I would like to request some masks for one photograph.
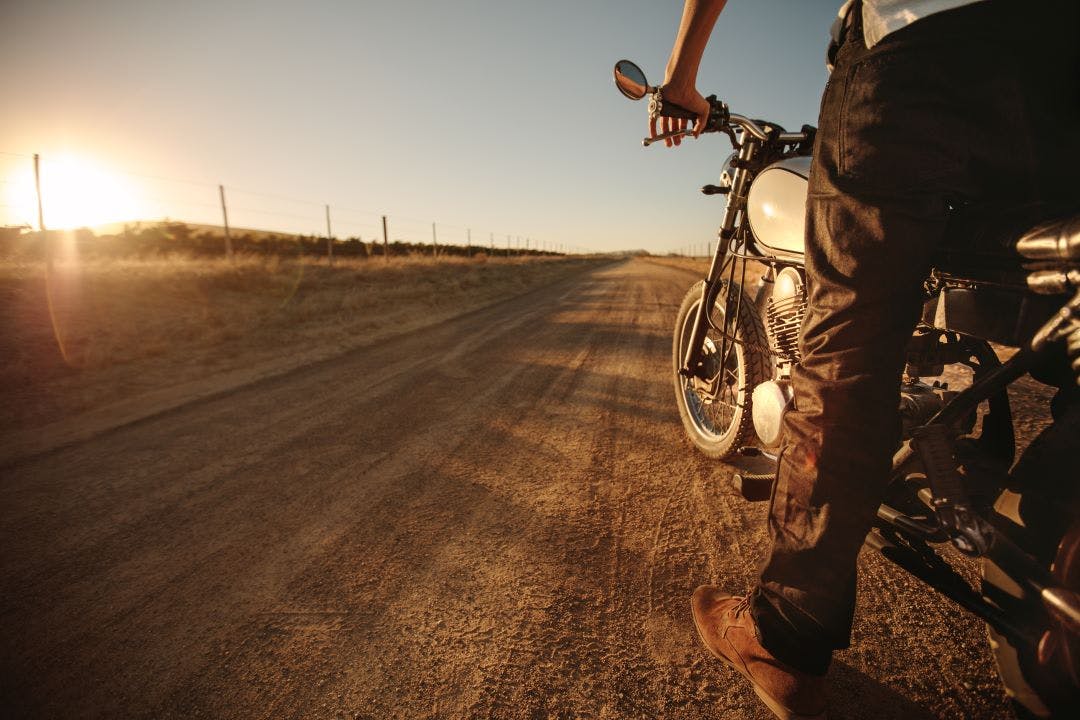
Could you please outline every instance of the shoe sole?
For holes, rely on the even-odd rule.
[[[748,675],[738,666],[726,657],[712,650],[706,641],[692,602],[691,608],[695,629],[702,644],[711,655],[720,660],[750,682],[755,693],[764,704],[781,720],[828,720],[825,712],[813,715],[804,715],[793,712],[767,693]]]

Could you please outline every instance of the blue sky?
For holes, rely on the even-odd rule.
[[[323,202],[331,205],[336,235],[376,233],[380,213],[390,215],[393,235],[426,242],[434,220],[444,241],[462,241],[469,227],[476,243],[508,235],[598,251],[639,248],[660,252],[712,240],[724,201],[699,195],[696,188],[715,179],[728,148],[722,136],[707,137],[672,150],[639,146],[646,126],[645,107],[618,96],[610,77],[613,62],[624,57],[637,61],[653,80],[660,80],[683,6],[679,0],[603,2],[542,1],[374,2],[206,2],[9,0],[0,5],[0,24],[7,30],[1,47],[0,153],[0,180],[27,169],[26,155],[41,153],[44,161],[65,155],[89,159],[139,194],[143,214],[214,222],[218,182],[227,188],[234,225],[323,232]],[[827,31],[840,0],[729,0],[702,64],[698,87],[726,99],[735,111],[792,126],[814,121],[826,73],[823,60]],[[20,220],[25,208],[0,207],[0,225]]]

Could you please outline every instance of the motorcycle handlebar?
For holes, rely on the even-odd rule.
[[[769,139],[769,133],[756,121],[747,117],[729,112],[726,104],[711,95],[708,99],[711,108],[708,123],[705,132],[717,132],[725,129],[738,127],[752,137],[763,142]],[[661,117],[670,117],[678,119],[695,120],[697,115],[682,107],[666,101],[658,100],[654,94],[650,101],[650,111]],[[805,132],[789,133],[779,133],[776,139],[782,143],[794,144],[806,141],[809,135]],[[652,142],[681,132],[653,138]]]
[[[740,115],[728,113],[728,123],[731,125],[737,125],[753,137],[759,140],[764,141],[769,138],[768,132],[764,129],[755,121]],[[782,143],[798,143],[807,140],[807,132],[789,133],[785,132],[778,135],[777,140]]]

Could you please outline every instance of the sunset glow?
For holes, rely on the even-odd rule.
[[[0,3],[6,40],[0,46],[6,104],[0,130],[0,225],[37,225],[32,155],[41,154],[44,183],[62,185],[43,199],[48,227],[171,221],[221,225],[223,193],[232,226],[308,235],[325,233],[327,204],[335,237],[382,238],[384,214],[392,240],[431,243],[434,221],[440,242],[483,243],[507,251],[526,242],[580,252],[644,249],[662,254],[713,238],[724,205],[702,200],[695,189],[716,176],[727,149],[724,137],[704,137],[676,149],[640,147],[648,123],[646,103],[632,103],[617,92],[610,74],[617,59],[635,60],[654,83],[661,79],[683,3],[466,3],[280,2],[252,3],[218,2],[151,3],[135,0]],[[836,16],[839,0],[763,3],[730,2],[699,69],[699,90],[716,94],[736,111],[793,128],[815,121],[827,73],[820,40]],[[70,179],[56,179],[50,166],[67,153],[76,157]],[[587,117],[600,132],[581,134],[565,127],[567,117]],[[755,72],[731,72],[753,57]],[[499,110],[478,107],[479,95]]]
[[[91,160],[73,155],[50,157],[41,160],[41,180],[42,202],[45,226],[50,229],[70,229],[93,226],[138,218],[140,208],[134,191],[130,184]],[[7,196],[4,203],[13,210],[12,215],[37,224],[37,199],[32,165],[26,162],[26,166],[12,172],[4,184]]]

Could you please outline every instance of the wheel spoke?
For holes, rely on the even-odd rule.
[[[710,380],[690,379],[677,375],[676,380],[683,420],[695,444],[708,453],[718,457],[730,456],[740,445],[752,440],[749,434],[749,392],[756,383],[761,382],[766,371],[757,345],[748,345],[746,340],[756,341],[764,334],[752,305],[747,299],[739,308],[740,322],[729,329],[735,337],[727,340],[715,329],[716,324],[723,327],[724,307],[713,307],[711,322],[705,333],[702,363],[698,373]],[[681,358],[685,358],[701,296],[697,296],[692,303],[687,303],[688,295],[680,309],[679,324],[680,342],[675,355],[675,371],[679,372]],[[694,290],[701,291],[702,285]]]
[[[714,381],[716,392],[708,403],[698,391],[688,388],[688,395],[692,395],[694,415],[698,417],[703,427],[716,435],[722,435],[728,432],[740,405],[737,400],[737,390],[740,380],[738,372],[739,364],[737,355],[741,350],[732,347],[726,367],[717,369]],[[707,357],[714,363],[718,349],[714,338],[707,337],[706,346],[711,351]]]

